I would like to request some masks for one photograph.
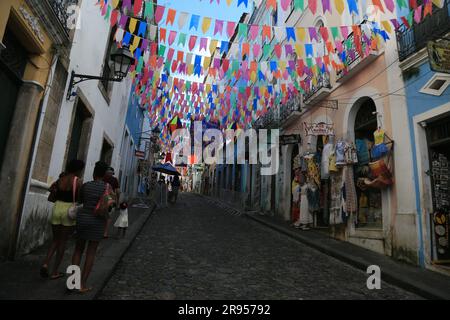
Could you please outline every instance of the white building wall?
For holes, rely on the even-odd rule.
[[[113,88],[109,105],[99,89],[99,81],[94,80],[83,82],[77,86],[84,98],[88,108],[91,108],[94,113],[93,122],[84,178],[87,181],[92,179],[93,169],[100,156],[104,134],[114,143],[114,150],[111,163],[112,167],[118,167],[120,160],[120,146],[131,85],[131,80],[128,78],[119,83],[112,83]],[[92,1],[81,1],[81,27],[76,30],[71,55],[71,60],[69,71],[75,70],[76,73],[93,75],[97,76],[102,74],[103,62],[107,48],[110,25],[99,13],[99,8]],[[67,139],[70,132],[71,117],[75,106],[73,101],[68,101],[64,99],[61,109],[54,146],[49,173],[49,182],[56,180],[63,168]]]
[[[47,188],[56,180],[64,169],[68,138],[72,128],[70,127],[76,99],[66,100],[64,96],[60,111],[48,174],[47,183],[31,180],[31,174],[28,184],[28,191],[25,197],[19,233],[18,254],[24,254],[43,244],[50,236],[49,222],[52,212],[52,204],[47,201]],[[114,149],[110,165],[117,168],[120,163],[120,155],[122,136],[131,85],[131,80],[127,78],[122,83],[114,83],[109,105],[99,90],[99,81],[93,80],[82,83],[76,86],[84,103],[93,115],[93,122],[89,142],[84,180],[87,181],[92,180],[94,165],[99,159],[105,135],[113,144]],[[66,93],[72,69],[77,73],[97,76],[101,75],[108,42],[110,25],[101,16],[99,10],[94,1],[81,1],[81,23],[75,33],[70,57],[69,72],[66,87]],[[45,98],[43,108],[45,112],[47,100]],[[34,168],[34,159],[30,168]],[[39,129],[37,141],[41,131]],[[34,158],[37,153],[34,149]]]

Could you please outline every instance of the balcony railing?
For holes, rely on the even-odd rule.
[[[277,128],[279,125],[279,117],[276,108],[270,108],[264,115],[260,117],[254,122],[253,127],[256,129],[260,129],[265,128],[263,129]]]
[[[310,78],[309,85],[309,90],[308,88],[303,96],[303,101],[307,101],[318,92],[322,89],[331,89],[331,86],[329,74],[325,73],[324,74],[320,74],[317,78],[317,83],[314,85],[312,80]]]
[[[301,110],[301,103],[302,105],[301,95],[296,95],[294,96],[288,100],[288,102],[280,106],[280,121],[284,121],[285,120],[294,112],[300,112]]]
[[[428,15],[420,24],[414,24],[410,29],[403,25],[399,28],[396,33],[399,56],[399,60],[403,61],[411,55],[426,47],[428,41],[436,39],[441,37],[450,31],[450,0],[446,0],[443,7],[440,8],[433,6],[433,10],[432,15]]]
[[[70,32],[69,25],[69,20],[71,17],[72,13],[68,10],[69,6],[78,4],[78,0],[47,0],[47,1],[50,5],[54,13],[57,17],[63,27],[65,31],[67,36],[69,36]]]

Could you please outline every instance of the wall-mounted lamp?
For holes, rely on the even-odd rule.
[[[70,100],[71,97],[77,95],[73,91],[74,86],[82,82],[89,80],[95,80],[108,81],[121,82],[127,75],[134,59],[134,57],[131,53],[128,48],[123,47],[118,49],[110,55],[111,60],[110,60],[112,67],[114,76],[112,78],[108,78],[97,76],[85,75],[77,74],[72,69],[71,77],[67,94],[66,99]]]

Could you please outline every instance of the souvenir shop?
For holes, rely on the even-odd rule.
[[[393,142],[382,128],[381,119],[377,117],[375,104],[370,98],[359,110],[356,116],[354,130],[355,140],[335,136],[334,125],[325,123],[303,123],[306,143],[303,147],[303,151],[293,160],[294,177],[292,181],[292,214],[294,226],[302,229],[317,228],[331,230],[341,229],[344,233],[349,222],[356,228],[377,229],[382,231],[382,191],[388,188],[394,183],[392,168]]]
[[[426,128],[429,158],[430,160],[430,171],[427,172],[431,181],[431,192],[433,204],[433,211],[430,218],[431,234],[432,261],[436,264],[450,264],[449,231],[450,207],[450,190],[449,186],[450,166],[450,115],[445,118],[427,124]]]

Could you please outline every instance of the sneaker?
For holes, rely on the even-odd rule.
[[[304,231],[309,230],[310,230],[310,228],[306,226],[304,226],[300,228],[302,229],[300,230],[306,230]]]

